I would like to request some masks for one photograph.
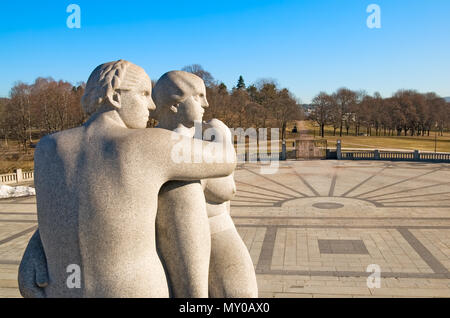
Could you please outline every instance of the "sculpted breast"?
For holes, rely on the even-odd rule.
[[[223,178],[208,179],[202,180],[202,185],[203,183],[205,197],[208,202],[217,203],[223,203],[231,200],[234,196],[236,192],[236,186],[234,181],[234,177],[235,176],[231,175]]]

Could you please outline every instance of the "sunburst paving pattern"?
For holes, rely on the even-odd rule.
[[[250,252],[257,274],[259,293],[261,297],[314,297],[337,296],[351,297],[398,296],[450,297],[450,164],[434,164],[344,161],[286,161],[281,163],[276,174],[262,174],[260,164],[243,164],[236,169],[235,176],[238,192],[232,203],[231,213],[239,233]],[[0,297],[19,297],[17,282],[17,270],[26,245],[37,226],[35,197],[0,200]],[[368,288],[367,279],[370,274],[366,270],[371,263],[379,266],[381,279],[380,288]]]
[[[271,175],[261,173],[261,166],[257,164],[244,164],[239,167],[235,174],[238,192],[232,203],[232,215],[238,229],[249,249],[257,271],[259,284],[262,294],[269,297],[276,296],[302,297],[326,295],[367,296],[450,296],[450,164],[436,164],[342,161],[287,161],[280,164],[278,172]],[[382,288],[367,288],[367,266],[374,264],[381,268]]]
[[[380,163],[336,162],[330,166],[322,162],[304,162],[303,164],[293,163],[288,163],[280,167],[279,172],[273,175],[260,174],[258,165],[241,165],[237,180],[239,192],[233,203],[233,207],[281,207],[294,201],[300,206],[305,204],[300,201],[318,201],[315,208],[331,209],[339,207],[344,208],[346,203],[353,201],[361,201],[375,207],[419,207],[428,208],[432,207],[445,208],[450,208],[450,165],[446,164],[439,165],[427,164],[395,163]],[[327,201],[334,201],[334,205]]]

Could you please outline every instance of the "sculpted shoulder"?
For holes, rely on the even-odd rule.
[[[131,131],[135,132],[132,134],[138,138],[142,138],[146,140],[160,141],[164,141],[166,139],[170,139],[173,134],[173,132],[169,130],[160,128],[148,128],[144,129],[136,129]]]
[[[75,128],[52,134],[43,137],[39,142],[36,147],[35,155],[35,159],[38,158],[38,159],[42,156],[52,156],[61,151],[71,151],[79,146],[82,137],[83,131],[83,126]]]
[[[135,148],[137,147],[142,150],[147,149],[152,149],[153,151],[162,150],[163,147],[167,147],[169,144],[174,142],[175,140],[173,137],[173,132],[165,129],[157,128],[147,128],[145,129],[136,129],[132,130],[128,133],[126,138],[126,142],[129,148]]]
[[[140,177],[147,176],[144,178],[154,180],[156,185],[159,179],[164,180],[167,176],[167,155],[171,136],[171,132],[163,129],[155,128],[148,128],[144,129],[128,129],[114,138],[110,139],[105,145],[108,145],[109,152],[116,154],[116,158],[121,162],[121,166],[128,175],[134,175],[134,173],[138,173]]]

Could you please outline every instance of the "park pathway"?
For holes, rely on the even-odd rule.
[[[300,133],[300,139],[307,139],[311,138],[309,135],[309,130],[306,126],[306,125],[305,121],[296,121],[297,128],[299,133]]]

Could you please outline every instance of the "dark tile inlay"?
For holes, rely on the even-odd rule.
[[[329,195],[327,196],[332,197],[333,197],[337,179],[337,174],[336,172],[333,176],[333,178],[330,186]]]
[[[37,214],[36,212],[32,213],[34,212],[26,213],[28,212],[0,212],[0,215],[18,215],[22,216],[27,215],[31,215],[36,216]]]
[[[260,273],[270,272],[270,268],[272,261],[273,253],[277,231],[277,227],[273,226],[267,227],[263,243],[258,261],[256,268],[259,274]]]
[[[13,240],[31,232],[33,232],[38,228],[37,224],[36,226],[31,227],[25,230],[15,234],[5,239],[1,240],[0,241],[0,245],[7,243]]]
[[[369,254],[367,248],[362,240],[319,240],[318,241],[320,253],[323,254]]]
[[[12,260],[6,260],[0,259],[0,265],[20,265],[20,262],[22,261]]]
[[[328,202],[320,202],[318,203],[314,203],[312,206],[319,209],[338,209],[344,207],[344,205],[340,203]]]
[[[379,226],[373,225],[317,225],[313,224],[309,225],[305,224],[293,225],[281,224],[277,225],[267,224],[258,224],[242,223],[240,224],[236,224],[237,227],[262,227],[273,226],[277,228],[294,228],[298,229],[303,228],[333,229],[335,228],[338,229],[398,229],[399,227],[395,225],[377,225]],[[446,229],[444,230],[450,229],[450,226],[439,226],[417,225],[408,225],[407,228],[410,229]]]
[[[347,271],[328,271],[312,270],[308,271],[304,270],[273,270],[261,272],[257,270],[257,274],[283,275],[294,276],[310,276],[333,277],[366,277],[369,275],[367,272]],[[429,279],[450,279],[450,273],[416,273],[394,272],[382,272],[380,277],[387,278],[406,278]]]
[[[37,219],[31,220],[15,219],[0,219],[0,223],[37,223]]]
[[[403,237],[411,246],[416,252],[427,264],[435,273],[440,274],[444,273],[445,274],[449,273],[446,267],[435,258],[432,254],[407,228],[398,228],[398,230]]]

